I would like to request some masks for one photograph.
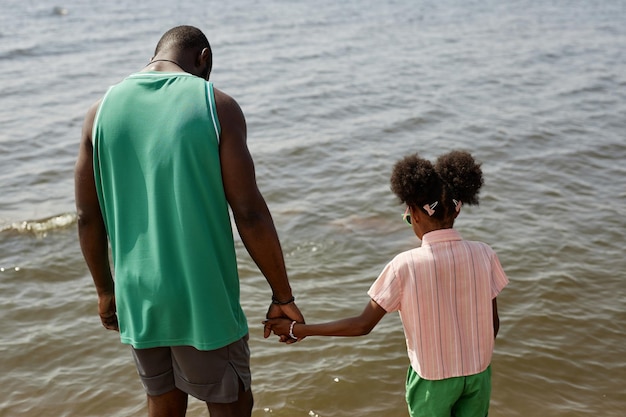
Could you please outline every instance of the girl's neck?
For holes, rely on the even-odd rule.
[[[414,232],[421,241],[424,234],[434,231],[453,228],[454,219],[447,221],[438,221],[431,218],[426,214],[424,213],[420,216],[420,220],[415,223]]]

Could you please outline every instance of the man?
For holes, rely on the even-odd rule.
[[[132,352],[148,398],[149,417],[185,416],[189,394],[207,402],[211,417],[232,416],[250,416],[253,402],[250,379],[247,320],[240,306],[239,282],[228,205],[231,209],[242,241],[270,285],[273,294],[267,317],[286,317],[303,323],[303,316],[294,302],[279,241],[270,212],[257,187],[253,162],[247,147],[245,119],[237,102],[208,82],[213,60],[210,45],[203,33],[195,27],[178,26],[163,35],[148,66],[109,89],[105,96],[91,107],[86,115],[75,173],[76,199],[80,245],[98,294],[98,309],[104,328],[119,331],[122,343],[132,345]],[[115,281],[109,265],[108,248],[110,242],[115,272]]]

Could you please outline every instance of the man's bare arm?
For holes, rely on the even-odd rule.
[[[93,165],[93,146],[91,134],[95,117],[99,103],[95,103],[89,110],[85,118],[81,138],[78,157],[75,168],[75,196],[77,212],[78,230],[81,249],[93,279],[98,295],[98,308],[100,317],[103,324],[107,329],[118,330],[114,292],[114,283],[110,267],[108,251],[108,239],[98,200],[95,184]]]
[[[216,106],[222,130],[220,138],[220,157],[224,187],[227,199],[232,211],[239,234],[248,252],[267,280],[272,290],[274,298],[282,303],[292,299],[292,292],[287,275],[282,250],[272,217],[266,203],[257,186],[253,161],[247,146],[247,135],[245,118],[239,106],[234,99],[216,89],[215,92]],[[295,303],[282,304],[271,304],[267,317],[285,316],[302,323],[304,319]]]

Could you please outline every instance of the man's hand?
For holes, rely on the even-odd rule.
[[[116,312],[115,294],[107,294],[99,295],[98,300],[98,309],[100,318],[102,323],[105,328],[110,330],[119,331],[118,318]]]
[[[294,321],[284,318],[271,318],[273,319],[268,319],[263,322],[265,329],[265,334],[269,335],[271,331],[276,335],[280,337],[281,341],[283,341],[283,339],[296,341],[296,340],[291,338],[290,335],[291,323]]]
[[[295,301],[287,304],[279,304],[271,303],[266,316],[267,319],[282,318],[288,319],[290,324],[294,320],[299,323],[305,323],[304,317],[295,303]],[[280,341],[288,344],[295,343],[295,339],[290,338],[287,331],[287,334],[279,335]],[[271,334],[271,328],[265,325],[264,332],[264,338],[268,338]]]

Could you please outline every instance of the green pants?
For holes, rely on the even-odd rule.
[[[409,366],[406,383],[406,396],[410,417],[486,417],[488,413],[491,390],[491,367],[478,374],[432,381],[423,379]]]

